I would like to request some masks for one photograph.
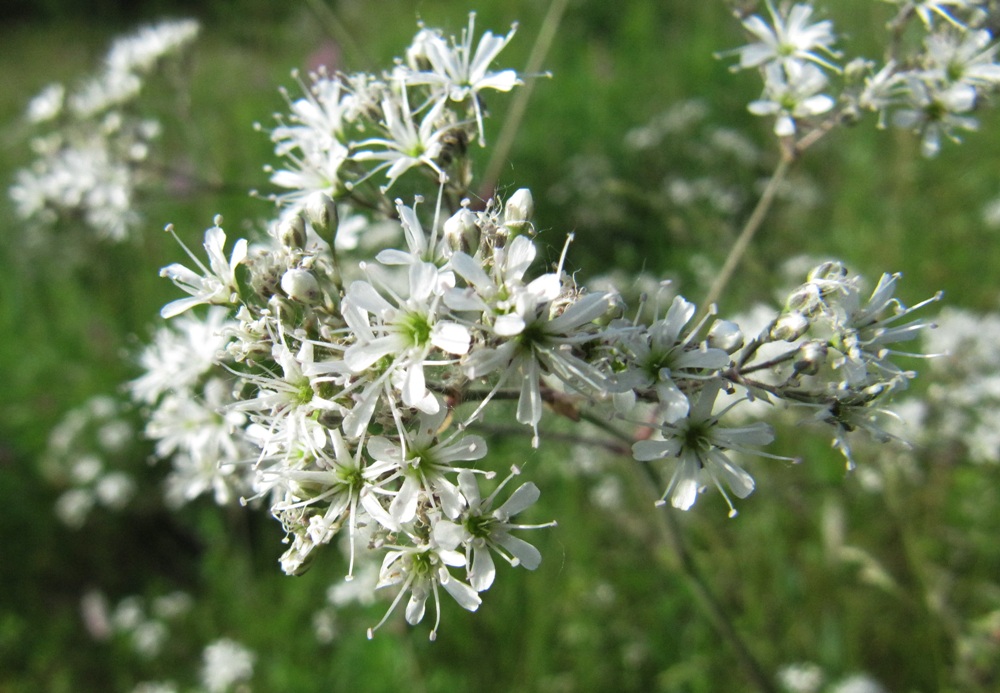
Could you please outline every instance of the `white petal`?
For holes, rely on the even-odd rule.
[[[495,538],[495,541],[513,555],[517,559],[518,564],[529,570],[535,570],[541,563],[541,554],[534,546],[525,541],[511,535],[503,534]]]
[[[417,589],[414,589],[408,602],[405,612],[406,621],[411,625],[416,625],[423,619],[425,612],[425,606],[428,593],[422,590],[418,593]]]
[[[435,291],[437,287],[438,270],[436,266],[430,263],[424,262],[419,262],[411,265],[409,272],[409,283],[411,299],[422,302],[427,300]]]
[[[450,259],[450,263],[455,272],[473,286],[480,291],[492,290],[494,287],[492,281],[482,268],[479,262],[462,251],[456,251]]]
[[[475,435],[469,435],[452,444],[437,449],[435,457],[440,463],[450,463],[458,461],[470,461],[482,459],[487,455],[487,444],[482,437]],[[461,482],[461,475],[459,481]]]
[[[601,294],[587,294],[568,307],[561,315],[550,322],[548,329],[553,332],[567,333],[604,315],[609,307],[610,294],[599,293]]]
[[[376,260],[383,265],[407,265],[412,264],[414,260],[414,256],[409,253],[396,249],[387,249],[379,252],[376,256]]]
[[[522,316],[516,313],[501,315],[495,319],[493,327],[495,334],[502,337],[510,337],[518,335],[524,330],[525,322]]]
[[[449,579],[446,581],[441,581],[442,585],[461,607],[469,611],[476,611],[481,603],[481,599],[476,591],[468,585],[456,579]]]
[[[509,497],[507,501],[494,511],[494,516],[504,521],[519,513],[536,502],[541,495],[538,489],[533,482],[528,482],[523,484]]]
[[[161,317],[165,319],[169,319],[178,315],[197,305],[203,304],[204,301],[196,297],[189,296],[172,301],[164,306],[160,312]]]
[[[424,399],[428,392],[426,386],[422,361],[410,364],[406,369],[402,390],[402,401],[409,406],[415,406]]]
[[[352,283],[348,289],[345,301],[349,301],[362,309],[374,314],[382,316],[394,310],[392,305],[383,297],[379,294],[373,286],[367,282],[358,280]]]
[[[542,413],[542,403],[539,385],[540,374],[537,361],[529,357],[524,360],[524,370],[516,416],[517,421],[524,424],[536,425],[540,420]]]
[[[394,519],[401,524],[408,522],[415,517],[420,487],[419,481],[414,477],[408,475],[405,479],[399,491],[389,506],[389,512]]]
[[[392,462],[398,464],[402,464],[402,450],[397,444],[382,436],[373,436],[368,442],[367,449],[372,458],[379,461]]]
[[[454,484],[440,477],[434,485],[434,490],[440,499],[443,512],[449,519],[456,519],[460,514],[464,506],[465,499],[459,492],[458,488]]]
[[[680,444],[674,439],[666,440],[645,440],[634,443],[632,447],[633,455],[634,459],[641,461],[648,461],[660,459],[667,457],[675,456],[680,448]]]
[[[450,521],[441,519],[434,524],[433,534],[434,540],[442,549],[449,550],[455,550],[468,536],[466,530],[460,525]]]
[[[471,335],[465,326],[449,321],[443,321],[435,324],[431,333],[431,344],[451,354],[462,355],[468,352],[471,342]]]
[[[489,550],[485,548],[475,548],[473,551],[473,561],[472,568],[469,574],[469,578],[472,588],[478,592],[482,592],[486,590],[493,584],[496,572],[495,565],[491,554]]]
[[[690,406],[686,395],[669,379],[658,381],[656,388],[657,394],[663,409],[663,416],[666,423],[673,424],[688,414]]]
[[[740,498],[745,498],[754,490],[755,486],[754,480],[745,470],[731,462],[725,455],[715,449],[709,452],[711,463],[711,472],[718,474],[735,495]]]
[[[352,373],[360,373],[366,370],[379,360],[399,350],[402,346],[400,336],[395,334],[380,337],[366,343],[356,343],[347,348],[344,353],[344,362]]]
[[[458,484],[470,508],[477,508],[481,503],[481,497],[475,473],[468,469],[461,469],[458,473]]]

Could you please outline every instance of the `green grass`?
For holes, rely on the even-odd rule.
[[[478,613],[468,614],[446,602],[439,640],[428,644],[426,626],[409,629],[398,613],[371,643],[363,636],[388,604],[347,608],[337,616],[338,637],[329,645],[316,642],[311,619],[345,566],[330,550],[299,579],[280,575],[281,529],[260,510],[220,510],[202,501],[173,515],[157,499],[121,515],[97,512],[79,532],[62,527],[50,509],[57,495],[37,469],[49,430],[64,413],[94,393],[111,393],[136,371],[124,354],[155,325],[157,309],[176,292],[156,271],[183,256],[161,229],[169,221],[194,245],[217,212],[236,233],[259,227],[272,210],[242,191],[267,184],[261,166],[272,159],[267,137],[251,129],[284,105],[275,88],[339,35],[344,69],[375,68],[398,54],[415,31],[415,18],[456,31],[466,24],[465,9],[442,1],[380,0],[379,23],[371,21],[371,3],[355,0],[333,3],[340,28],[303,8],[280,11],[254,2],[245,13],[214,8],[191,61],[190,128],[168,140],[165,166],[198,174],[207,184],[173,190],[148,201],[144,231],[135,243],[102,247],[83,264],[68,264],[55,252],[24,251],[21,228],[0,200],[0,377],[0,692],[130,690],[138,681],[175,679],[187,690],[196,680],[201,647],[215,637],[233,637],[258,653],[254,690],[715,691],[749,689],[744,669],[715,631],[657,531],[657,512],[635,488],[635,462],[608,456],[600,476],[580,472],[585,452],[553,435],[576,430],[554,423],[538,452],[523,438],[500,437],[490,442],[498,470],[519,463],[543,490],[533,521],[559,520],[559,527],[534,533],[545,560],[537,573],[503,568]],[[992,690],[1000,679],[995,658],[970,669],[958,648],[975,621],[1000,608],[998,473],[943,454],[921,461],[913,478],[898,477],[884,493],[868,492],[821,437],[804,428],[787,428],[777,451],[804,456],[805,463],[751,462],[758,489],[729,521],[723,501],[710,495],[677,519],[691,554],[735,626],[770,673],[791,662],[815,661],[833,678],[867,670],[891,691]],[[720,3],[572,2],[538,85],[500,186],[533,188],[542,237],[558,250],[566,231],[577,231],[570,262],[585,277],[616,267],[673,276],[694,301],[701,292],[696,257],[720,265],[740,219],[684,218],[662,196],[663,179],[696,171],[698,143],[665,140],[662,151],[644,157],[624,147],[624,134],[683,98],[704,98],[711,123],[743,130],[765,153],[755,168],[727,172],[729,182],[749,189],[776,161],[767,126],[745,114],[745,103],[758,93],[754,75],[733,75],[712,53],[740,44],[740,35]],[[996,195],[997,115],[985,111],[980,131],[927,162],[910,136],[865,124],[835,134],[807,155],[795,173],[821,192],[812,209],[779,202],[721,305],[731,311],[771,297],[779,262],[798,253],[840,257],[865,273],[904,270],[903,298],[912,303],[943,287],[950,303],[981,310],[995,309],[1000,246],[978,218],[981,204]],[[71,80],[93,65],[116,30],[79,22],[1,27],[0,168],[4,180],[28,158],[17,117],[26,100],[51,80]],[[164,655],[145,662],[124,640],[95,641],[82,629],[79,598],[88,589],[104,590],[112,601],[134,594],[149,598],[182,588],[196,598],[195,610],[174,624]],[[505,55],[512,65],[524,65],[545,11],[537,2],[481,2],[476,26],[499,32],[518,19],[518,34]],[[601,164],[596,211],[559,193],[586,160]],[[831,7],[864,42],[875,3],[854,0]],[[595,492],[610,482],[622,491],[623,507],[611,511],[595,504]],[[836,518],[845,544],[865,551],[870,564],[837,560]],[[861,457],[895,479],[894,456],[874,447]],[[497,96],[487,137],[495,137],[508,99]],[[155,103],[170,107],[166,90],[150,94]],[[891,581],[873,580],[876,564]]]

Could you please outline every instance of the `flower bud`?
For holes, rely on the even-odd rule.
[[[305,246],[306,238],[306,234],[304,222],[301,215],[297,214],[290,218],[280,222],[278,229],[278,237],[279,241],[285,248],[292,249],[301,249]]]
[[[805,343],[800,346],[793,365],[795,372],[810,375],[816,374],[827,358],[828,348],[824,342],[813,340]]]
[[[773,340],[791,342],[796,340],[802,336],[808,329],[810,325],[808,318],[800,312],[792,311],[781,315],[775,322],[769,334]]]
[[[727,353],[731,354],[741,348],[744,342],[744,336],[740,327],[736,323],[726,320],[716,319],[709,331],[707,340],[709,347],[722,349]]]
[[[786,309],[791,313],[797,313],[804,316],[809,315],[814,315],[822,310],[822,301],[820,289],[816,284],[810,283],[802,285],[793,291],[789,296],[786,302]]]
[[[519,233],[531,228],[531,221],[534,211],[533,196],[528,188],[520,188],[506,202],[504,209],[504,225],[510,229],[514,234]]]
[[[304,210],[308,219],[316,231],[325,237],[331,230],[335,230],[339,223],[339,218],[336,204],[328,194],[321,192],[314,192],[307,197],[304,203]]]
[[[872,61],[862,58],[856,58],[848,62],[844,69],[843,75],[846,82],[852,84],[858,84],[862,83],[865,77],[871,72],[874,65]]]
[[[848,272],[846,267],[838,261],[826,261],[811,270],[807,277],[808,282],[821,281],[837,281],[842,280],[847,277]]]
[[[294,268],[286,271],[281,279],[280,286],[286,295],[293,300],[309,304],[319,300],[321,293],[317,280],[308,270]]]
[[[447,245],[452,251],[461,251],[471,254],[478,248],[480,232],[475,215],[466,208],[462,208],[444,222],[443,229],[444,238]]]

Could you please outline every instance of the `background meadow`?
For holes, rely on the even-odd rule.
[[[633,460],[598,444],[601,432],[549,423],[539,450],[495,420],[490,453],[522,467],[543,493],[530,521],[559,523],[531,537],[545,558],[536,573],[504,569],[477,614],[446,604],[437,643],[396,615],[369,643],[364,629],[379,620],[389,601],[334,607],[344,567],[330,551],[300,578],[279,571],[282,530],[264,511],[217,507],[205,498],[171,512],[157,492],[164,470],[146,463],[151,448],[138,437],[121,450],[113,464],[129,469],[144,492],[119,511],[96,507],[79,528],[69,528],[52,510],[67,484],[44,472],[50,434],[66,414],[97,395],[114,395],[138,372],[134,354],[158,323],[158,308],[179,294],[157,271],[183,254],[161,228],[170,221],[187,243],[195,245],[218,212],[233,235],[251,233],[273,214],[271,205],[246,193],[269,185],[261,166],[275,160],[265,129],[284,105],[278,86],[297,92],[291,69],[381,69],[406,47],[419,21],[457,33],[475,9],[478,29],[502,33],[516,20],[519,32],[503,54],[504,65],[524,68],[550,4],[536,1],[352,0],[115,3],[50,1],[9,5],[0,21],[0,176],[6,188],[31,157],[24,105],[51,81],[73,82],[96,67],[113,36],[162,17],[196,17],[202,34],[173,72],[151,81],[141,103],[165,123],[157,157],[163,179],[141,202],[141,231],[120,245],[84,237],[71,227],[40,243],[0,196],[0,599],[0,692],[132,690],[144,682],[173,682],[179,690],[197,690],[203,647],[221,637],[238,641],[255,654],[252,691],[626,690],[696,692],[750,690],[752,678],[705,607],[705,584],[772,681],[790,670],[822,678],[827,691],[862,673],[889,691],[994,691],[1000,684],[1000,466],[971,463],[963,445],[934,440],[907,453],[895,445],[865,447],[851,475],[827,439],[802,426],[781,428],[773,452],[804,457],[800,465],[758,458],[748,464],[758,488],[729,520],[722,499],[708,495],[689,513],[654,507]],[[644,271],[673,280],[681,293],[699,303],[778,157],[769,124],[745,112],[761,87],[756,74],[733,74],[714,54],[745,42],[725,2],[569,0],[533,92],[515,143],[499,170],[499,189],[532,188],[540,237],[556,258],[566,232],[577,233],[568,261],[580,280]],[[986,109],[979,130],[927,161],[909,133],[876,129],[870,119],[836,132],[805,154],[720,304],[723,314],[747,310],[790,283],[781,268],[792,256],[836,257],[874,280],[883,271],[903,271],[901,298],[912,304],[942,288],[946,305],[986,314],[997,310],[1000,247],[989,204],[1000,196],[1000,116]],[[857,53],[877,54],[887,6],[870,0],[819,4]],[[512,98],[498,95],[489,100],[488,138],[496,138]],[[103,630],[93,619],[105,610],[112,618]],[[138,433],[138,413],[124,413]]]

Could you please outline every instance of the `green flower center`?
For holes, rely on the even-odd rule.
[[[303,379],[293,384],[296,388],[293,394],[295,404],[302,406],[309,404],[312,400],[314,396],[314,391],[311,384],[308,379]]]
[[[541,345],[546,341],[547,336],[540,321],[537,321],[526,325],[522,332],[518,335],[517,341],[523,351],[529,350],[536,345]]]
[[[692,423],[682,434],[684,448],[698,452],[703,452],[708,450],[711,446],[708,433],[711,428],[703,423]]]
[[[487,538],[491,535],[491,530],[496,521],[495,519],[489,516],[474,516],[470,515],[465,522],[465,528],[475,538]]]
[[[430,575],[434,568],[431,554],[427,551],[419,553],[413,553],[411,559],[411,568],[413,573],[418,576],[422,577]]]
[[[407,313],[403,318],[400,324],[401,332],[412,346],[423,346],[427,344],[430,339],[432,328],[427,316],[417,313]]]

